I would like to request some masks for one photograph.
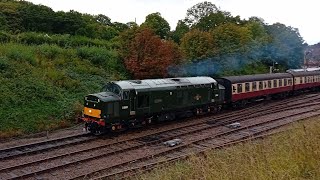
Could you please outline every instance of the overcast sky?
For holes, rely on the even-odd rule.
[[[55,11],[68,11],[72,9],[83,13],[94,14],[92,15],[103,14],[111,18],[112,22],[117,21],[122,23],[126,23],[130,21],[135,21],[139,24],[143,23],[147,15],[156,12],[160,12],[162,16],[168,21],[172,29],[174,29],[178,21],[186,16],[187,9],[200,2],[205,1],[199,0],[108,0],[28,0],[36,4],[42,4],[50,7]],[[229,0],[212,0],[211,2],[222,10],[230,12],[233,16],[240,15],[241,18],[246,18],[253,16],[257,16],[263,18],[267,24],[271,24],[279,22],[292,27],[298,28],[301,35],[306,42],[310,45],[320,42],[320,24],[318,18],[320,15],[319,11],[320,1],[312,0]]]

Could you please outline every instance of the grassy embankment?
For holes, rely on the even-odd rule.
[[[208,152],[205,157],[199,157],[195,156],[185,161],[178,162],[172,165],[154,170],[138,178],[139,179],[173,179],[198,179],[237,180],[278,179],[320,179],[320,126],[319,121],[320,117],[292,125],[292,130],[279,134],[274,135],[261,140],[252,141],[224,149]]]
[[[2,44],[0,44],[0,139],[7,137],[53,129],[69,126],[75,121],[74,119],[81,111],[84,96],[89,93],[98,92],[106,81],[111,80],[124,78],[123,68],[119,62],[119,57],[116,51],[102,44],[88,44],[91,46],[84,46],[89,43],[79,39],[61,36],[58,38],[54,38],[55,42],[49,38],[52,43],[41,40],[37,43],[38,38],[29,38],[14,37],[22,42],[17,42],[11,39],[2,39]],[[44,35],[36,35],[40,38]]]

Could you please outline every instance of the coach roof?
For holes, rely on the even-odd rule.
[[[262,74],[250,75],[238,76],[234,76],[222,77],[222,79],[226,79],[230,81],[232,83],[240,83],[247,82],[260,81],[276,79],[287,78],[292,78],[292,75],[288,73],[275,73],[271,74]]]

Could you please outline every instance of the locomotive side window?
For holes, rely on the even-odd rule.
[[[263,90],[263,82],[261,80],[259,83],[259,90]]]
[[[147,95],[139,95],[138,98],[138,108],[142,108],[150,106],[149,105],[149,96]]]
[[[280,79],[279,80],[279,87],[283,86],[282,85],[282,81],[284,80]]]
[[[238,93],[242,93],[242,84],[237,84],[237,91]]]
[[[257,82],[253,82],[252,85],[253,92],[254,91],[258,90],[257,89]]]
[[[249,92],[250,90],[250,83],[245,83],[245,92]]]
[[[273,80],[273,87],[276,88],[277,86],[277,80]]]

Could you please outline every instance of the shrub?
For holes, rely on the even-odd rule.
[[[9,65],[10,67],[8,59],[5,57],[1,56],[0,59],[0,73],[3,72],[4,72],[9,69]]]
[[[56,58],[61,54],[63,50],[59,47],[56,45],[52,45],[44,44],[37,47],[37,52],[39,55],[44,57],[45,58],[52,60]]]

